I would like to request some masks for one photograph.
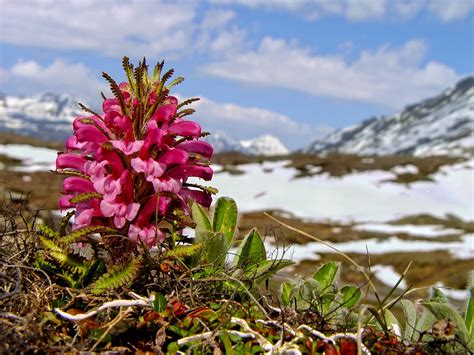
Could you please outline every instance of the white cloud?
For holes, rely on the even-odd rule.
[[[70,63],[60,59],[55,59],[51,64],[43,66],[34,60],[20,61],[8,69],[2,69],[5,73],[5,87],[8,87],[9,93],[24,94],[30,95],[34,93],[42,93],[46,92],[61,93],[68,93],[79,99],[93,104],[97,103],[100,98],[100,92],[108,89],[106,84],[93,75],[90,69],[82,63]]]
[[[436,15],[444,22],[450,22],[461,19],[465,18],[468,14],[474,10],[474,1],[470,0],[431,0],[428,5],[428,10]]]
[[[216,29],[224,27],[233,19],[234,19],[236,15],[234,11],[229,10],[215,9],[211,9],[205,13],[201,25],[202,29]]]
[[[167,52],[168,56],[191,45],[195,26],[194,21],[196,4],[192,2],[130,1],[91,0],[85,1],[2,1],[2,22],[0,34],[1,41],[7,43],[51,48],[93,50],[109,56],[121,56],[125,54],[132,56],[163,56],[163,52]]]
[[[326,134],[331,130],[328,126],[316,126],[299,123],[284,115],[262,108],[241,106],[231,103],[218,103],[208,98],[201,97],[201,100],[192,105],[197,111],[194,118],[203,126],[204,130],[212,132],[221,131],[226,132],[234,138],[239,139],[250,139],[260,135],[269,133],[276,136],[289,147],[293,149],[300,148],[303,142],[311,142],[316,138]]]
[[[317,0],[313,1],[303,0],[280,0],[276,1],[262,0],[211,0],[212,3],[221,4],[235,4],[245,6],[252,8],[262,8],[268,10],[273,10],[292,13],[299,15],[309,20],[316,20],[326,16],[337,16],[344,17],[351,21],[366,21],[386,19],[409,19],[422,12],[430,13],[444,22],[450,22],[464,18],[474,9],[474,1],[470,0]]]
[[[380,104],[396,108],[436,93],[454,83],[460,77],[450,67],[435,61],[424,62],[427,46],[420,40],[411,40],[399,49],[386,45],[373,52],[364,50],[355,62],[349,62],[339,55],[316,55],[311,53],[309,49],[300,47],[295,43],[268,37],[262,40],[257,50],[244,52],[210,64],[203,68],[206,73],[219,77],[249,83],[273,87],[281,87],[308,93],[313,95],[340,98]]]
[[[370,19],[378,19],[382,18],[385,14],[386,8],[386,0],[347,0],[346,7],[345,15],[349,20],[360,21]]]

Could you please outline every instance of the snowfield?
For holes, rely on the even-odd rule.
[[[245,174],[235,176],[226,172],[216,174],[211,184],[219,189],[219,196],[230,196],[234,198],[241,211],[250,211],[274,209],[280,209],[291,212],[298,217],[315,220],[325,220],[382,222],[408,215],[427,213],[440,217],[450,213],[467,220],[474,220],[473,192],[473,170],[470,164],[464,163],[445,168],[439,173],[434,175],[435,182],[416,182],[407,186],[383,181],[393,178],[393,173],[384,171],[376,171],[356,173],[337,178],[325,174],[302,178],[294,179],[294,170],[285,167],[286,161],[243,165],[239,167]]]

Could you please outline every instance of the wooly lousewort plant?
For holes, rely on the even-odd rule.
[[[69,245],[82,246],[86,243],[91,245],[96,255],[104,255],[109,272],[95,282],[95,290],[117,287],[131,280],[139,272],[142,252],[155,246],[173,249],[180,238],[185,227],[193,225],[190,215],[190,201],[194,201],[205,207],[210,206],[215,189],[192,182],[188,178],[211,179],[213,172],[209,164],[214,149],[206,142],[199,139],[204,135],[199,124],[183,118],[195,112],[185,106],[199,99],[194,98],[179,103],[177,98],[169,94],[170,89],[184,80],[180,76],[167,84],[173,73],[171,69],[162,75],[164,62],[158,63],[150,76],[144,59],[135,69],[125,56],[123,65],[128,81],[117,84],[107,73],[102,76],[109,82],[114,98],[103,97],[102,114],[80,105],[89,115],[78,117],[73,122],[74,134],[67,140],[64,153],[59,154],[56,161],[56,173],[66,176],[59,205],[61,210],[72,209],[74,214],[71,233],[66,233],[65,224],[59,234],[39,228],[40,241],[46,252],[38,256],[39,264],[52,270],[62,265],[67,273],[86,274],[87,265],[79,266],[80,260],[65,248]]]

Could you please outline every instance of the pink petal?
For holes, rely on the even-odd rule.
[[[179,165],[186,164],[188,160],[188,155],[185,150],[179,149],[174,149],[167,151],[164,155],[159,158],[159,162],[168,165]]]
[[[128,221],[132,221],[136,216],[140,207],[140,204],[136,203],[134,203],[127,205],[127,207],[125,217]]]
[[[104,217],[110,217],[114,216],[117,208],[116,204],[112,203],[108,201],[102,200],[100,204],[100,209]]]
[[[207,158],[211,157],[213,153],[213,149],[211,145],[204,141],[193,140],[189,141],[186,141],[178,144],[175,148],[177,148],[185,150],[188,152],[199,154]]]
[[[145,142],[141,140],[139,141],[128,141],[116,140],[112,140],[111,142],[113,146],[114,147],[122,152],[127,155],[131,155],[134,153],[138,152],[142,147],[144,143]]]
[[[201,178],[207,181],[211,180],[213,174],[213,170],[209,167],[205,166],[188,165],[186,166],[179,166],[175,168],[168,171],[168,176],[178,179],[186,179],[189,177],[196,177]]]
[[[183,121],[172,124],[168,129],[169,133],[185,137],[189,136],[194,137],[199,137],[201,133],[201,128],[199,124],[195,122],[191,121]]]
[[[199,190],[194,190],[183,188],[179,194],[185,198],[188,198],[195,201],[201,205],[205,207],[209,207],[210,206],[212,202],[212,198],[210,194]]]
[[[92,182],[86,179],[79,177],[67,177],[63,182],[63,191],[66,193],[72,193],[70,192],[78,193],[91,192],[95,191]]]
[[[157,108],[151,119],[155,121],[162,122],[169,122],[174,115],[176,114],[177,106],[176,104],[167,104]]]
[[[64,154],[59,154],[56,160],[56,169],[66,169],[68,168],[77,170],[81,172],[84,172],[84,165],[87,161],[87,160],[77,154],[63,153]]]
[[[59,204],[60,210],[65,210],[71,208],[75,206],[74,204],[70,202],[70,199],[75,196],[71,194],[67,194],[69,195],[63,195],[59,200]]]

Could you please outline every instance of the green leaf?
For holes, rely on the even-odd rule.
[[[100,198],[103,196],[102,195],[96,192],[87,192],[85,193],[77,194],[69,200],[71,203],[76,204],[91,200],[92,199],[96,198]]]
[[[281,295],[282,303],[285,307],[289,307],[290,306],[292,293],[293,287],[291,283],[287,282],[283,282],[281,285]]]
[[[459,313],[454,307],[447,303],[443,303],[434,301],[426,301],[421,303],[425,307],[439,320],[441,319],[454,321],[456,324],[456,332],[460,339],[460,341],[472,351],[474,350],[474,341],[471,337],[465,324],[464,320]]]
[[[97,280],[92,286],[92,293],[96,294],[100,294],[107,290],[114,289],[122,286],[126,284],[130,284],[133,280],[138,274],[141,268],[141,260],[138,258],[132,258],[127,262],[114,266],[104,275]]]
[[[295,264],[295,262],[291,260],[285,259],[279,260],[263,260],[257,264],[252,264],[247,268],[245,270],[245,276],[251,278],[255,278],[256,282],[260,283],[268,279],[280,270],[291,265]]]
[[[222,232],[225,236],[227,245],[230,247],[233,239],[236,227],[238,215],[237,205],[233,199],[224,197],[220,197],[217,201],[214,211],[213,222],[213,230],[217,232]]]
[[[88,272],[89,267],[83,263],[80,259],[72,255],[64,253],[60,251],[49,251],[49,255],[62,265],[71,271],[76,274],[84,275]]]
[[[361,289],[353,286],[344,286],[340,291],[342,297],[341,302],[342,300],[342,305],[349,308],[353,307],[359,300],[361,296]]]
[[[84,277],[82,282],[83,286],[87,286],[88,285],[95,279],[99,277],[106,271],[105,268],[105,264],[103,260],[99,259],[97,259],[88,269]]]
[[[199,232],[199,239],[203,245],[201,259],[206,262],[215,266],[220,267],[224,265],[228,249],[226,245],[225,239],[222,233],[209,231]]]
[[[194,221],[196,224],[196,234],[201,231],[212,231],[212,227],[210,222],[206,211],[202,206],[197,203],[193,203],[192,206],[192,217]]]
[[[386,309],[383,311],[383,315],[385,319],[388,329],[392,330],[392,332],[396,331],[394,330],[401,331],[400,325],[397,318],[396,318],[392,312]]]
[[[245,270],[248,266],[257,265],[266,259],[266,252],[262,238],[255,227],[247,235],[241,243],[238,249],[232,265]]]
[[[174,86],[178,85],[184,81],[184,78],[182,77],[178,77],[174,79],[171,83],[167,85],[168,90],[169,90]]]
[[[298,310],[305,310],[309,309],[311,305],[315,303],[315,301],[319,299],[321,295],[321,288],[319,282],[313,279],[303,279],[298,282],[298,286],[295,287],[296,295],[295,293],[296,299],[296,306]]]
[[[405,318],[405,328],[403,338],[408,341],[412,340],[414,335],[416,334],[415,331],[419,331],[416,329],[417,323],[417,313],[415,304],[409,300],[401,300],[400,302]]]
[[[163,257],[171,257],[182,258],[191,256],[195,254],[203,247],[203,243],[196,243],[198,244],[186,245],[182,245],[178,246],[171,250],[168,250],[163,253]]]
[[[340,266],[340,262],[327,262],[320,267],[313,276],[313,279],[319,282],[323,294],[327,292],[331,291],[332,287],[336,285],[339,273]]]
[[[465,323],[468,331],[470,335],[470,337],[474,339],[474,319],[473,321],[474,315],[474,287],[470,287],[470,296],[468,300],[465,315]]]
[[[153,311],[158,312],[162,312],[165,310],[166,310],[167,301],[165,297],[162,293],[158,292],[156,292],[155,295],[155,297],[153,301],[152,306]]]
[[[448,300],[445,294],[443,293],[441,289],[434,287],[433,288],[433,294],[430,300],[430,301],[442,303],[448,303]]]
[[[58,240],[62,245],[67,245],[73,243],[84,241],[84,238],[89,235],[97,233],[118,234],[120,233],[117,230],[110,228],[102,226],[94,226],[90,227],[85,227],[77,229],[73,232]]]

